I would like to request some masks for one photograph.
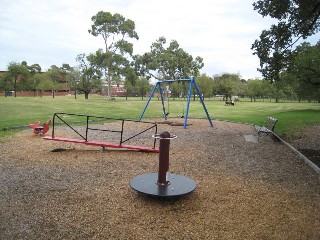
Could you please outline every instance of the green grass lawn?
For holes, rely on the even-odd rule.
[[[109,101],[106,97],[97,95],[89,95],[89,99],[85,100],[83,95],[79,95],[76,100],[73,96],[53,97],[0,97],[0,136],[10,134],[8,130],[18,126],[25,126],[32,122],[39,121],[44,122],[52,118],[53,114],[57,112],[61,112],[92,115],[114,118],[121,118],[138,120],[146,103],[147,99],[141,100],[141,98],[118,98],[114,101]],[[279,119],[275,131],[281,136],[287,135],[292,136],[297,132],[311,125],[320,124],[320,103],[294,103],[288,102],[284,103],[266,102],[245,102],[240,100],[235,106],[225,106],[223,101],[211,100],[206,100],[205,103],[211,118],[262,125],[268,116],[272,116]],[[185,114],[186,109],[187,99],[181,99],[171,100],[165,103],[166,110],[169,112],[169,117],[177,117]],[[148,107],[142,120],[148,120],[154,117],[162,117],[162,107],[161,103],[157,98],[153,98]],[[205,118],[206,116],[202,106],[200,102],[191,100],[189,114],[189,118]]]

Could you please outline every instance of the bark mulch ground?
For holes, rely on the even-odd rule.
[[[174,200],[162,200],[141,195],[130,188],[129,183],[137,175],[158,171],[158,154],[120,150],[109,150],[102,152],[99,148],[76,144],[50,141],[45,141],[28,130],[0,140],[0,239],[320,239],[320,176],[283,144],[271,141],[263,141],[259,143],[247,141],[244,136],[257,135],[253,126],[227,122],[215,121],[212,129],[207,120],[189,120],[190,125],[186,128],[159,123],[159,132],[167,131],[178,136],[170,145],[170,172],[185,176],[197,182],[197,188],[190,195]],[[298,148],[319,150],[319,145],[306,146],[301,143],[295,143]],[[73,135],[61,126],[57,133],[67,137]],[[145,144],[153,138],[149,135],[133,144]],[[129,132],[137,128],[133,125],[127,128]],[[103,140],[103,136],[92,135]]]

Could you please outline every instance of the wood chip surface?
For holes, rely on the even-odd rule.
[[[135,176],[147,173],[158,172],[158,154],[123,150],[109,149],[102,151],[97,147],[43,140],[41,136],[34,135],[31,129],[0,140],[0,239],[320,239],[320,176],[315,172],[284,145],[274,141],[264,141],[257,143],[245,141],[244,135],[258,135],[253,126],[221,121],[213,121],[214,127],[210,127],[208,120],[189,119],[187,130],[178,125],[158,124],[158,133],[165,131],[178,136],[170,144],[170,172],[184,176],[196,181],[197,187],[193,193],[178,199],[168,200],[152,198],[139,194],[130,187],[129,183]],[[146,145],[153,142],[152,134],[148,132],[139,139],[128,143]],[[57,127],[57,133],[64,137],[74,137],[73,133],[63,127]],[[134,124],[126,126],[126,134],[134,133],[138,128]],[[100,141],[107,138],[103,135],[95,133],[89,136]],[[176,124],[184,120],[175,119]],[[51,151],[59,148],[65,151]]]

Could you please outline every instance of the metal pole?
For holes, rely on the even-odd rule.
[[[121,130],[121,134],[120,139],[121,137],[120,141],[120,145],[122,145],[123,141],[122,142],[123,138],[123,134],[124,124],[124,120],[122,120]]]
[[[186,128],[187,124],[189,109],[191,96],[192,94],[192,81],[191,79],[189,87],[188,98],[186,110],[186,115],[184,121],[184,128]]]
[[[52,124],[53,122],[52,129],[52,138],[54,138],[55,134],[55,118],[57,114],[56,112],[53,116],[53,119]]]
[[[142,121],[141,120],[148,106],[155,91],[159,83],[158,81],[157,83],[154,87],[145,106],[143,111],[141,115],[140,116],[138,121]]]
[[[194,78],[193,77],[192,81],[196,89],[201,102],[206,114],[207,118],[208,119],[211,126],[212,128],[213,126],[213,124],[210,117],[204,102],[202,96],[202,95],[198,86],[196,83]]]
[[[85,140],[87,143],[88,139],[88,130],[89,120],[89,116],[86,116],[86,133]]]
[[[167,181],[167,173],[169,169],[169,155],[170,137],[170,133],[165,131],[160,134],[160,144],[159,149],[160,147],[159,158],[159,166],[158,179],[157,184],[160,185],[168,185],[169,183],[169,181]]]

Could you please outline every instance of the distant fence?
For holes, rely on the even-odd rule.
[[[25,97],[35,97],[48,96],[52,96],[52,92],[50,91],[46,91],[42,92],[38,91],[17,91],[16,94],[17,98],[18,96]],[[0,96],[5,96],[9,97],[14,96],[14,91],[7,91],[7,95],[6,96],[4,91],[2,92],[0,92]],[[56,97],[57,96],[64,96],[69,94],[69,92],[67,92],[63,91],[63,92],[58,91],[54,93]]]

